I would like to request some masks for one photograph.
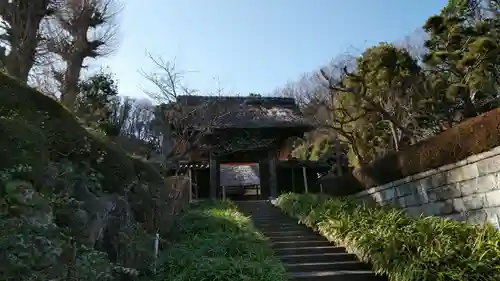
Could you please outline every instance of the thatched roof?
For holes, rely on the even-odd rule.
[[[186,107],[193,108],[193,112],[188,119],[189,126],[196,127],[204,127],[208,126],[221,129],[226,128],[302,128],[307,131],[313,128],[311,124],[303,118],[298,106],[293,98],[269,97],[257,97],[251,96],[247,97],[223,96],[179,96],[177,102]]]

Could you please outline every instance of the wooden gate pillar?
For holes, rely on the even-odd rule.
[[[217,199],[218,189],[219,191],[220,185],[220,162],[211,152],[210,157],[210,168],[209,166],[210,172],[210,198],[213,200]]]
[[[277,189],[278,191],[277,184],[277,168],[276,170],[277,157],[275,151],[270,151],[268,157],[270,177],[269,183],[270,191],[270,199],[272,200],[277,198]]]

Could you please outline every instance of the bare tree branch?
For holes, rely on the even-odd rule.
[[[34,64],[36,64],[40,49],[39,47],[41,42],[42,36],[40,29],[40,25],[44,18],[53,14],[62,4],[64,0],[39,0],[35,1],[25,0],[14,0],[10,1],[4,0],[0,4],[0,15],[4,21],[0,21],[0,43],[6,44],[9,48],[9,53],[3,57],[3,62],[8,73],[22,81],[27,82],[29,73]]]
[[[48,30],[53,30],[55,35],[50,38],[47,43],[47,47],[49,51],[58,55],[66,64],[64,70],[55,70],[55,77],[61,85],[61,101],[68,109],[73,110],[78,92],[78,82],[83,68],[85,68],[84,62],[87,58],[94,59],[108,55],[116,49],[117,45],[117,37],[118,25],[115,21],[119,12],[121,11],[121,6],[117,0],[66,0],[65,5],[60,8],[54,15],[52,24],[47,27]]]
[[[211,97],[207,98],[200,97],[200,102],[193,104],[183,103],[182,97],[190,96],[198,91],[192,89],[185,84],[185,76],[188,72],[179,70],[175,61],[166,61],[159,57],[147,53],[156,70],[151,72],[140,70],[141,75],[151,84],[155,87],[156,91],[144,90],[144,92],[161,104],[157,108],[156,116],[157,124],[162,133],[162,148],[166,163],[173,167],[177,167],[178,162],[189,157],[194,150],[215,150],[221,153],[232,153],[246,149],[250,150],[257,149],[270,144],[274,140],[248,141],[249,137],[243,136],[232,138],[234,142],[220,143],[207,143],[207,136],[212,135],[219,121],[231,113],[232,108],[226,108],[222,101],[223,89],[219,84]]]

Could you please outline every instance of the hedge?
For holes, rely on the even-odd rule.
[[[474,118],[468,119],[445,131],[437,135],[408,147],[398,152],[391,153],[383,157],[378,159],[363,167],[355,169],[351,175],[346,175],[344,179],[340,179],[330,176],[325,177],[322,182],[328,192],[333,195],[346,195],[344,194],[337,194],[338,191],[331,189],[342,188],[346,187],[342,183],[349,182],[348,189],[351,194],[360,190],[388,183],[415,174],[460,161],[470,156],[484,152],[500,145],[500,108],[497,108]]]
[[[242,215],[232,203],[225,201],[220,201],[215,203],[205,202],[189,209],[179,217],[176,223],[175,232],[171,234],[174,240],[171,247],[165,250],[161,256],[158,268],[159,272],[154,280],[185,281],[191,280],[195,281],[212,280],[224,281],[247,280],[256,280],[283,281],[287,280],[284,267],[277,258],[273,257],[273,252],[268,246],[264,236],[255,230],[249,218]]]
[[[357,203],[344,198],[334,198],[323,195],[312,194],[302,195],[288,193],[279,197],[275,204],[286,213],[313,228],[335,243],[346,246],[349,251],[357,254],[363,261],[370,262],[378,274],[386,274],[391,281],[421,281],[425,280],[440,281],[487,281],[500,280],[500,233],[491,226],[482,227],[442,218],[434,217],[411,218],[401,210],[364,203]]]

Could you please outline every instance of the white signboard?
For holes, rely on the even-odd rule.
[[[242,165],[228,164],[220,164],[220,186],[245,186],[258,185],[260,184],[259,165],[257,164],[246,164]]]

